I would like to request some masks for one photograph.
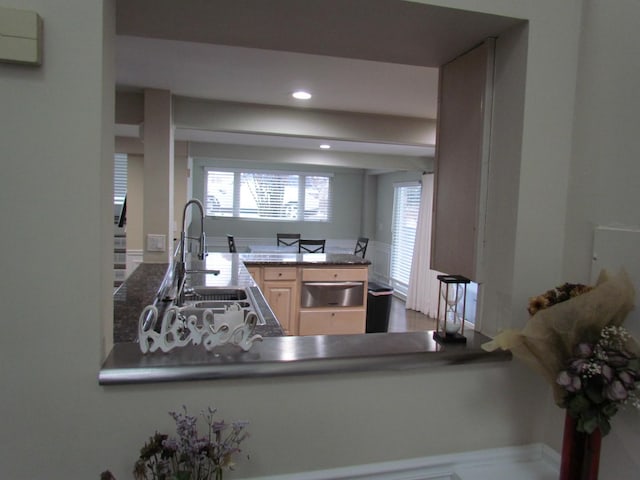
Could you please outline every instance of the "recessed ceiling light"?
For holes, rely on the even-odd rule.
[[[328,144],[321,144],[320,147],[322,149],[329,149],[332,147]]]
[[[307,100],[311,98],[312,96],[309,92],[300,90],[301,91],[297,91],[293,92],[292,96],[297,99],[302,100]]]

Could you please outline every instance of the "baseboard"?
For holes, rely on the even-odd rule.
[[[325,470],[273,476],[253,477],[244,480],[394,480],[495,480],[499,479],[530,480],[557,480],[559,470],[559,455],[544,444],[527,445],[467,452],[353,466]]]

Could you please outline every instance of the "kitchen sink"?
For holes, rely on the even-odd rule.
[[[197,286],[196,287],[186,288],[185,290],[184,299],[185,303],[189,303],[205,301],[247,301],[247,292],[245,288],[235,287],[221,287]]]
[[[192,307],[197,308],[208,309],[206,308],[214,309],[221,308],[223,309],[233,304],[237,304],[243,309],[252,307],[250,303],[245,301],[238,301],[216,300],[210,300],[206,301],[200,301],[192,303]]]
[[[234,287],[196,286],[185,288],[182,306],[179,309],[180,314],[186,318],[194,314],[200,323],[206,311],[210,311],[214,314],[224,314],[227,307],[236,304],[244,311],[246,316],[248,312],[254,311],[258,318],[257,325],[264,325],[265,321],[259,309],[254,307],[253,296],[245,287]]]

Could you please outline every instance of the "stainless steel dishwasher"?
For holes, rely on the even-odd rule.
[[[301,296],[301,308],[330,307],[355,307],[363,305],[364,293],[364,282],[360,281],[310,281],[302,283]]]

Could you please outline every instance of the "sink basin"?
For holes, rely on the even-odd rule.
[[[215,309],[223,309],[226,307],[236,303],[243,309],[252,307],[250,303],[245,301],[234,301],[218,300],[220,301],[212,300],[207,301],[197,302],[192,304],[192,307],[206,309],[206,308]]]
[[[196,286],[185,289],[183,306],[180,309],[180,313],[187,317],[194,314],[200,322],[208,309],[214,314],[224,314],[225,308],[237,303],[244,312],[255,311],[258,317],[257,325],[264,325],[265,322],[260,311],[253,304],[252,297],[244,287],[234,287]]]
[[[180,308],[179,312],[185,321],[192,316],[196,316],[196,324],[202,324],[202,319],[207,315],[220,315],[225,313],[225,307],[209,307],[205,308],[194,305],[187,305]],[[255,312],[258,318],[257,325],[265,325],[264,320],[258,312]],[[249,307],[243,307],[245,318],[247,314],[254,310]],[[211,316],[207,317],[209,321],[214,321],[214,317]],[[211,314],[206,313],[211,311]]]
[[[219,287],[197,286],[186,291],[184,296],[185,302],[208,301],[247,301],[247,293],[244,288],[234,287]]]

